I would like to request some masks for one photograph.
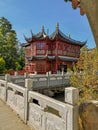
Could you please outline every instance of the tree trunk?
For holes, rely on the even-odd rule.
[[[91,27],[92,32],[94,37],[97,48],[98,48],[98,13],[97,15],[98,11],[98,0],[80,0],[80,2],[87,16],[89,23]]]

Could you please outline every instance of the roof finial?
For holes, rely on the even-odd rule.
[[[71,38],[70,34],[68,34],[68,37]]]
[[[25,40],[28,42],[28,38],[23,34]]]
[[[57,21],[56,26],[56,30],[60,29],[59,28],[59,23]]]
[[[30,33],[31,31],[31,36],[33,36],[33,33],[31,29]]]
[[[42,25],[42,32],[44,32],[44,25]]]

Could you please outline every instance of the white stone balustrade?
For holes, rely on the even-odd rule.
[[[25,73],[25,75],[23,76],[18,75],[17,77],[17,75],[15,76],[5,75],[8,77],[4,77],[8,79],[7,80],[11,82],[20,86],[26,87],[25,86],[25,79],[28,78],[32,79],[33,80],[32,84],[33,90],[43,89],[57,87],[69,86],[70,83],[69,78],[67,75],[63,75],[55,74],[56,75],[53,74],[49,75],[51,74],[45,75],[36,75],[30,76]]]
[[[30,125],[30,127],[35,129],[36,130],[78,130],[78,109],[77,105],[78,99],[78,91],[77,89],[72,87],[68,88],[65,89],[65,103],[55,100],[54,99],[41,94],[33,91],[34,84],[32,83],[35,82],[31,79],[26,79],[25,82],[25,86],[24,88],[18,85],[11,83],[9,79],[8,80],[9,76],[7,76],[6,81],[0,80],[0,98],[4,101],[20,116],[23,121],[29,125]],[[60,78],[59,76],[58,78]],[[54,80],[53,78],[52,80]]]

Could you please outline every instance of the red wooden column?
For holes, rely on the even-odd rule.
[[[55,69],[56,73],[58,69],[58,41],[56,39],[56,71]]]

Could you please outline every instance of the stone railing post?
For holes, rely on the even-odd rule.
[[[79,97],[78,89],[73,87],[67,87],[69,88],[65,88],[65,96],[66,110],[67,108],[66,113],[66,122],[67,122],[66,126],[67,128],[65,129],[70,130],[78,130],[78,105],[77,105]]]
[[[18,72],[16,70],[14,73],[14,76],[18,76]]]
[[[6,85],[5,86],[5,103],[7,100],[7,83],[10,82],[10,76],[11,75],[7,74],[5,76]]]
[[[5,81],[10,82],[10,76],[11,75],[7,74],[5,76]]]
[[[64,87],[64,79],[65,77],[63,72],[62,79],[62,84]]]
[[[47,74],[47,85],[49,89],[50,83],[50,75],[48,71]]]
[[[26,79],[28,76],[28,75],[25,71],[24,76]]]
[[[28,117],[28,93],[31,89],[32,91],[33,81],[32,79],[25,79],[25,91],[24,104],[24,119],[25,123],[27,123]]]

